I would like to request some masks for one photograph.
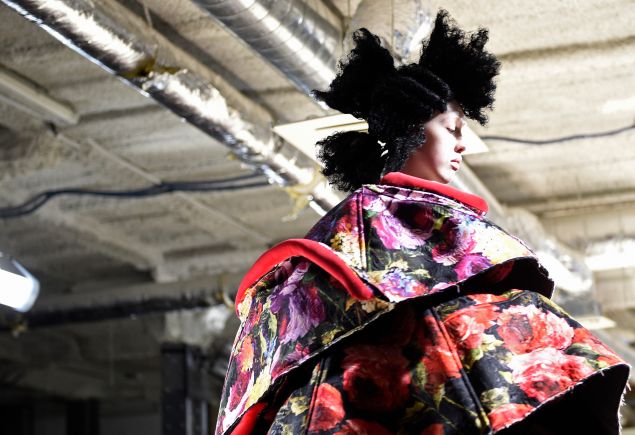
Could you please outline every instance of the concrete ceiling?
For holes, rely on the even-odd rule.
[[[296,212],[294,200],[280,187],[267,186],[228,192],[175,193],[147,198],[120,199],[80,196],[58,196],[32,214],[13,219],[0,219],[0,249],[16,257],[42,281],[42,293],[34,312],[76,307],[153,295],[230,292],[241,274],[266,247],[290,237],[301,237],[319,217],[309,207]],[[64,188],[122,190],[143,188],[157,182],[215,180],[252,172],[229,155],[227,148],[51,37],[47,33],[0,3],[0,67],[11,70],[53,98],[72,107],[81,118],[75,126],[54,125],[38,119],[0,99],[0,207],[12,207],[46,190]],[[510,1],[501,2],[448,0],[423,2],[431,11],[442,4],[464,27],[487,26],[490,30],[490,47],[503,61],[496,103],[488,128],[471,125],[479,135],[541,140],[605,132],[635,123],[635,2],[630,0]],[[475,173],[503,205],[524,207],[538,214],[546,228],[563,242],[583,252],[591,242],[635,236],[635,129],[620,134],[537,145],[485,139],[491,151],[465,158]],[[21,386],[34,388],[53,378],[46,391],[68,396],[98,395],[117,399],[112,383],[126,386],[126,398],[155,400],[158,393],[158,344],[166,337],[164,316],[153,314],[138,318],[36,328],[17,337],[0,335],[0,379],[16,379]],[[323,116],[325,112],[278,71],[189,0],[122,0],[117,2],[132,19],[144,22],[150,35],[161,34],[174,50],[197,61],[203,69],[218,75],[263,109],[275,124]],[[621,329],[626,330],[635,324],[618,297],[635,302],[634,269],[597,274],[597,288],[628,288],[606,303]],[[360,2],[339,0],[306,1],[330,20],[347,19]],[[216,347],[226,342],[236,324],[221,328]],[[109,354],[102,345],[105,341],[113,344]]]

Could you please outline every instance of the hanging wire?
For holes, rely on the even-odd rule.
[[[177,182],[167,182],[136,190],[96,190],[76,188],[48,190],[34,196],[20,205],[12,207],[0,208],[0,219],[15,218],[33,213],[54,197],[62,195],[77,195],[122,198],[140,198],[153,196],[180,191],[185,192],[200,192],[229,191],[270,186],[269,182],[260,180],[246,183],[244,181],[263,177],[258,173],[244,175],[220,180]]]
[[[633,124],[628,126],[603,132],[571,135],[553,139],[535,140],[515,138],[510,137],[493,135],[489,136],[480,136],[481,140],[486,141],[503,141],[510,142],[533,145],[545,145],[565,142],[575,140],[614,136],[635,128],[635,124]]]

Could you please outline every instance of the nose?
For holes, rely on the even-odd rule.
[[[459,154],[463,153],[465,151],[466,147],[464,144],[464,140],[463,138],[459,138],[461,139],[457,140],[454,150]]]

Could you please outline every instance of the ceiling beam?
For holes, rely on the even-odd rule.
[[[588,213],[601,210],[631,208],[635,205],[635,191],[630,190],[622,191],[617,191],[613,190],[608,192],[596,193],[591,194],[581,193],[566,197],[555,198],[551,198],[545,201],[540,201],[524,202],[512,205],[521,207],[540,215],[545,218],[550,217],[556,217],[572,215],[577,215],[581,213]]]

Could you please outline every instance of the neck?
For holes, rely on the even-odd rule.
[[[449,197],[478,210],[484,213],[488,211],[488,206],[485,200],[478,196],[439,182],[424,179],[398,172],[392,172],[387,174],[380,180],[379,184],[391,185],[411,188],[425,190],[440,194]]]

